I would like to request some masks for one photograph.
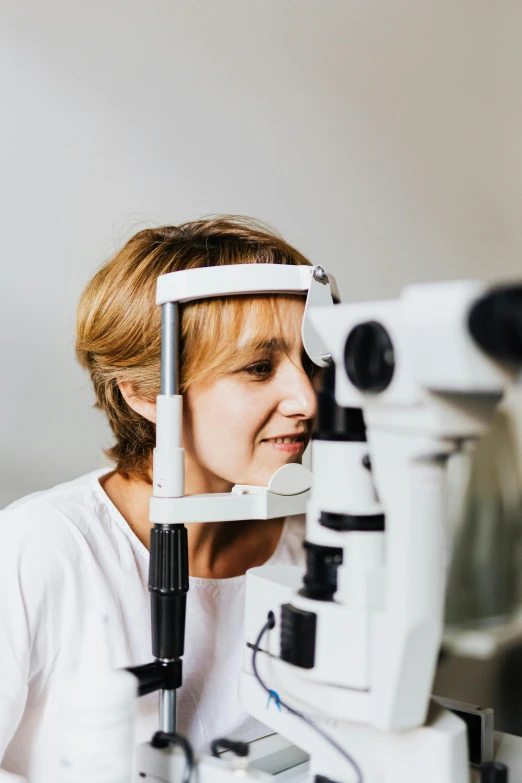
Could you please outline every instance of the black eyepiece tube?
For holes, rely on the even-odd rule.
[[[469,313],[468,324],[470,332],[475,341],[488,355],[497,360],[517,364],[522,364],[522,283],[494,288],[474,303]]]

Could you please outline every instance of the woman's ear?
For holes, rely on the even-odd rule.
[[[148,401],[136,394],[133,384],[129,381],[118,382],[118,386],[124,399],[131,409],[147,420],[153,423],[156,423],[156,404]]]

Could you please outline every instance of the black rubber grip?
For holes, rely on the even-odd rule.
[[[184,525],[155,525],[151,531],[150,544],[149,591],[154,593],[165,594],[186,594],[189,588],[188,561],[188,549],[187,532]]]
[[[151,532],[150,545],[149,588],[151,597],[152,641],[153,656],[162,659],[177,659],[183,655],[184,647],[186,608],[186,598],[189,587],[187,530],[183,525],[155,525]]]

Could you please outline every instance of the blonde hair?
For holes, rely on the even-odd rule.
[[[76,332],[76,355],[81,365],[89,371],[94,387],[98,407],[106,413],[115,438],[115,444],[105,452],[123,476],[150,481],[151,454],[155,444],[155,426],[128,407],[117,384],[123,381],[131,382],[135,395],[154,402],[160,390],[160,308],[155,305],[156,281],[159,275],[180,270],[219,265],[254,263],[309,265],[309,261],[281,237],[262,224],[249,218],[234,216],[218,216],[179,225],[145,229],[135,234],[115,256],[101,267],[84,290],[78,306]],[[274,297],[258,297],[232,297],[204,300],[183,306],[181,312],[181,361],[180,392],[212,375],[226,370],[234,354],[235,344],[245,317],[245,305],[256,312],[259,333],[254,336],[262,341],[262,331],[274,333]]]

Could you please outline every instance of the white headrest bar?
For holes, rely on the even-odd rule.
[[[310,286],[315,267],[274,264],[239,264],[233,265],[216,266],[177,271],[163,275],[158,278],[156,304],[160,305],[170,302],[186,302],[198,299],[221,296],[247,294],[278,293],[307,293]]]

